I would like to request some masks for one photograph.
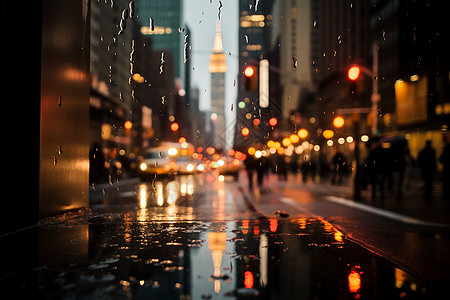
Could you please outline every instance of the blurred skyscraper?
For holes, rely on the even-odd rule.
[[[183,54],[185,33],[185,29],[182,25],[183,5],[183,0],[154,0],[150,1],[146,0],[136,0],[136,6],[138,13],[138,20],[141,26],[140,29],[141,34],[149,36],[152,40],[153,48],[156,50],[167,50],[171,52],[175,62],[175,73],[177,78],[182,78],[183,86],[184,88],[184,63]]]
[[[262,111],[259,108],[258,90],[250,91],[246,88],[244,70],[247,66],[251,66],[258,70],[259,61],[263,58],[269,58],[269,62],[272,66],[272,58],[268,54],[270,47],[270,36],[272,24],[272,12],[274,0],[266,1],[240,0],[239,3],[239,63],[238,86],[238,98],[236,104],[236,124],[234,140],[234,144],[235,148],[243,151],[252,143],[262,142],[267,133],[263,129],[264,125],[270,117],[278,117],[279,113],[279,105],[275,104],[273,95],[274,89],[269,90],[270,101],[269,108]],[[242,137],[241,130],[245,127],[249,128],[250,132],[248,137]],[[254,123],[261,124],[258,128],[254,128]],[[268,80],[273,81],[272,72]],[[278,108],[274,112],[274,107]]]
[[[227,136],[225,125],[226,124],[225,117],[225,73],[227,69],[226,62],[226,56],[223,51],[221,29],[220,21],[218,20],[216,24],[216,32],[214,41],[213,52],[210,57],[210,65],[209,69],[211,73],[211,111],[212,109],[211,119],[213,126],[214,148],[225,150],[228,148],[226,144],[226,134]]]

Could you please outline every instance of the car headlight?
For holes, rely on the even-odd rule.
[[[188,172],[192,172],[194,169],[194,168],[193,164],[188,164],[187,166],[187,170]]]
[[[218,166],[221,167],[225,165],[225,163],[223,159],[219,159],[217,162]]]
[[[147,169],[147,164],[143,162],[140,164],[140,168],[143,172],[144,171]]]
[[[169,148],[168,150],[168,154],[171,156],[173,156],[177,155],[178,151],[176,148]]]

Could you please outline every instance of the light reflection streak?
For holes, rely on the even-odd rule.
[[[248,227],[249,229],[249,220],[242,220],[242,232],[243,234],[247,234],[249,232]]]
[[[344,242],[343,236],[342,232],[338,231],[337,230],[334,234],[334,238],[337,242],[342,243]]]
[[[175,203],[178,197],[178,183],[175,181],[170,181],[167,186],[168,196],[167,203],[171,205]]]
[[[271,232],[276,232],[278,227],[278,220],[276,219],[269,219],[270,224],[269,227]]]
[[[146,207],[147,205],[148,197],[147,186],[145,184],[141,184],[139,187],[139,195],[140,207],[141,209]]]
[[[185,182],[183,182],[180,187],[180,194],[181,196],[185,196],[187,192],[187,183]]]
[[[189,177],[188,175],[187,182],[187,194],[189,195],[193,195],[194,191],[194,178],[191,174]]]
[[[306,228],[306,218],[300,218],[298,221],[300,228],[301,230],[302,228],[302,230]]]
[[[268,247],[269,247],[267,235],[264,233],[260,235],[259,247],[260,265],[259,263],[260,271],[260,283],[262,287],[263,287],[267,286],[268,282]]]
[[[163,186],[162,182],[158,181],[155,185],[156,185],[156,189],[157,203],[158,206],[162,206],[164,203]]]
[[[221,286],[220,284],[221,270],[221,266],[223,253],[226,248],[226,232],[208,232],[209,249],[211,250],[212,254],[214,269],[214,290],[216,294],[219,294]]]
[[[218,187],[217,185],[218,191],[218,197],[213,199],[212,205],[215,210],[215,213],[218,220],[224,220],[226,216],[225,211],[226,194],[225,192],[224,183],[222,182],[218,182]]]
[[[139,187],[139,196],[140,210],[139,210],[137,218],[138,218],[138,221],[143,222],[147,221],[148,212],[147,210],[148,196],[147,185],[143,184],[142,183]]]
[[[361,286],[361,278],[359,273],[353,270],[348,276],[348,281],[349,291],[353,293],[357,293],[360,290]]]

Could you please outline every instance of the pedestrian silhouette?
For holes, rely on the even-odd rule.
[[[277,154],[276,157],[276,173],[277,173],[279,178],[283,180],[287,180],[287,176],[288,168],[287,164],[283,155]]]
[[[253,178],[254,172],[256,169],[256,161],[254,157],[254,156],[249,154],[244,161],[244,162],[246,169],[249,183],[249,187],[252,188],[253,186]]]
[[[338,151],[335,152],[337,153],[333,156],[332,161],[333,171],[332,184],[338,183],[336,184],[342,184],[342,181],[343,177],[346,173],[346,167],[347,169],[346,163],[346,159],[342,152]]]
[[[367,169],[369,174],[370,182],[372,189],[372,200],[375,200],[377,197],[377,192],[379,191],[381,200],[384,200],[385,196],[385,182],[390,170],[389,163],[389,155],[388,150],[383,148],[379,143],[379,139],[375,138],[369,144],[370,149],[369,154],[367,160]]]
[[[107,180],[107,171],[104,166],[105,166],[105,161],[101,146],[96,142],[92,142],[89,152],[90,168],[89,173],[89,177],[90,183],[94,183],[103,182]]]
[[[407,166],[411,161],[408,145],[406,139],[398,137],[395,137],[391,143],[392,145],[390,149],[389,156],[391,161],[389,162],[391,175],[389,174],[390,180],[391,178],[390,187],[391,189],[395,189],[397,199],[400,200],[403,198],[403,186],[405,178],[406,170]]]
[[[259,157],[261,158],[256,159],[256,163],[257,181],[259,187],[261,187],[262,186],[264,174],[266,169],[266,164],[267,166],[266,160],[264,156]]]
[[[443,198],[449,200],[450,200],[450,135],[448,132],[446,138],[447,141],[442,154],[440,157],[440,161],[443,165]]]
[[[302,178],[303,183],[307,183],[308,177],[310,177],[313,183],[314,181],[315,183],[316,171],[317,166],[314,160],[305,156],[303,162],[301,166]]]
[[[421,174],[425,184],[425,197],[430,200],[432,196],[433,177],[436,170],[436,154],[434,149],[432,148],[430,140],[426,140],[426,146],[419,152],[418,159],[418,164],[421,171]]]

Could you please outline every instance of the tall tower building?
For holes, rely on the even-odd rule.
[[[246,152],[249,147],[259,142],[263,143],[267,136],[266,124],[271,117],[275,117],[278,119],[280,111],[279,98],[275,94],[276,88],[269,87],[269,94],[270,100],[268,109],[261,109],[259,106],[259,91],[257,88],[253,89],[248,89],[245,84],[246,80],[244,74],[245,67],[251,66],[258,70],[259,63],[261,59],[269,59],[270,65],[274,64],[273,56],[270,55],[270,40],[272,24],[272,12],[274,0],[259,1],[249,0],[239,0],[239,62],[238,85],[238,98],[236,104],[236,124],[234,140],[234,145],[235,149]],[[245,127],[251,129],[248,137],[242,136],[241,131]],[[270,81],[273,82],[275,77],[273,71],[269,76]],[[256,121],[259,125],[258,129],[253,128]]]
[[[280,83],[282,87],[282,94],[281,98],[282,106],[282,117],[284,121],[289,120],[291,114],[298,109],[303,93],[313,90],[312,74],[313,72],[312,57],[312,44],[317,41],[313,38],[312,29],[316,24],[312,18],[312,6],[314,1],[308,0],[291,0],[289,1],[277,1],[273,10],[273,20],[277,20],[272,27],[272,42],[279,47],[280,68],[283,72]]]
[[[216,24],[216,32],[214,40],[213,52],[210,57],[210,64],[209,69],[211,73],[211,108],[212,112],[211,116],[211,120],[213,124],[213,128],[214,144],[215,148],[225,150],[228,148],[226,144],[225,111],[225,73],[227,69],[226,62],[226,56],[223,50],[222,42],[221,27],[219,19]]]
[[[140,32],[144,35],[151,37],[153,48],[156,50],[170,51],[175,61],[175,74],[177,78],[184,78],[183,48],[185,35],[182,23],[183,7],[183,1],[179,0],[152,0],[154,1],[138,0],[136,6],[138,13],[138,19],[141,25]]]

